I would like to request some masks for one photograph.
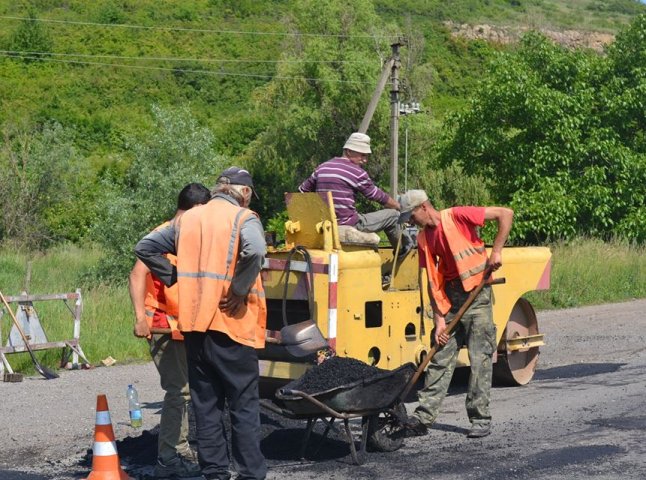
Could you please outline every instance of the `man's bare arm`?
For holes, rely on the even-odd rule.
[[[513,210],[505,207],[485,207],[485,220],[495,220],[498,224],[498,229],[495,237],[489,262],[495,271],[502,265],[502,249],[509,235],[513,221]]]

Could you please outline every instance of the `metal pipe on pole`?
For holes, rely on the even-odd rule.
[[[384,66],[376,88],[372,96],[359,128],[358,132],[362,133],[366,133],[370,124],[380,98],[391,73],[395,60],[394,58],[390,58]]]
[[[397,198],[398,190],[398,140],[399,118],[399,71],[400,65],[399,52],[399,48],[402,44],[400,41],[391,45],[392,51],[392,57],[393,63],[391,77],[392,84],[391,93],[391,112],[390,131],[391,135],[390,156],[390,193],[393,198]]]

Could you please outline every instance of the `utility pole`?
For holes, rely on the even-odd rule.
[[[391,44],[392,52],[392,59],[393,61],[391,75],[391,112],[390,131],[391,135],[390,146],[390,192],[392,197],[396,199],[398,192],[398,141],[399,137],[398,133],[399,125],[399,69],[401,65],[399,55],[399,47],[406,44],[405,39],[401,38],[396,43]]]
[[[398,187],[398,139],[399,117],[399,70],[401,66],[399,55],[399,48],[407,44],[407,40],[402,36],[395,43],[391,44],[392,53],[391,57],[385,64],[377,85],[361,123],[358,132],[366,134],[380,97],[388,81],[389,75],[391,80],[391,113],[390,130],[391,134],[390,145],[390,190],[392,198],[396,198]]]

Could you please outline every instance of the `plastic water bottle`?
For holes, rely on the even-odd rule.
[[[142,428],[142,413],[141,408],[138,397],[138,393],[135,387],[130,383],[127,390],[127,396],[129,404],[129,409],[130,423],[132,427],[138,428]]]

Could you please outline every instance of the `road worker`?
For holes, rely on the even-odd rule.
[[[194,477],[200,471],[188,441],[188,406],[190,399],[185,349],[182,335],[177,328],[178,304],[177,286],[165,287],[159,279],[153,275],[143,262],[137,260],[129,276],[129,291],[135,314],[134,336],[148,338],[151,356],[160,376],[161,386],[165,393],[160,419],[157,461],[155,468],[156,478],[185,477]],[[178,195],[177,208],[173,219],[159,226],[157,230],[177,221],[184,212],[195,206],[207,203],[211,197],[207,187],[198,183],[192,183],[185,186]],[[151,333],[151,328],[160,329],[171,329],[170,333]],[[177,260],[170,254],[166,256],[173,264]]]
[[[184,334],[188,366],[190,391],[196,418],[198,458],[205,479],[230,479],[230,462],[224,425],[225,400],[230,411],[233,461],[239,479],[264,479],[268,470],[260,448],[259,373],[256,349],[263,348],[265,343],[266,305],[260,273],[266,251],[263,227],[257,215],[248,208],[253,192],[253,182],[249,172],[239,167],[229,167],[219,176],[210,201],[185,213],[179,221],[144,237],[135,248],[136,254],[167,286],[177,281],[179,292],[179,329]],[[177,266],[173,266],[163,255],[168,252],[177,254]]]
[[[489,407],[492,376],[492,357],[496,347],[496,330],[493,320],[490,285],[484,287],[459,322],[452,335],[446,333],[447,325],[465,302],[470,292],[482,281],[488,265],[495,271],[502,265],[502,249],[508,237],[513,222],[513,210],[502,207],[455,207],[439,211],[434,208],[424,190],[410,190],[400,197],[402,208],[401,221],[409,221],[422,228],[418,238],[420,267],[427,269],[429,293],[433,310],[434,329],[431,335],[432,344],[441,346],[430,362],[425,375],[425,387],[418,392],[419,405],[406,425],[407,432],[413,435],[424,435],[435,420],[449,387],[460,347],[465,344],[468,348],[471,372],[466,399],[466,407],[471,426],[467,436],[471,439],[490,435],[491,416]],[[486,221],[497,221],[498,227],[490,257],[486,254],[484,242],[479,237],[477,228],[483,226]]]
[[[368,174],[362,167],[366,163],[371,152],[369,135],[357,132],[350,135],[343,147],[343,155],[329,160],[319,165],[311,175],[298,188],[300,192],[331,192],[333,200],[338,225],[345,225],[352,226],[363,232],[373,232],[384,231],[394,249],[396,250],[400,235],[402,239],[399,252],[399,259],[405,257],[413,247],[414,243],[407,231],[402,229],[398,221],[400,206],[399,202],[376,186]],[[363,214],[358,213],[355,203],[357,193],[383,205],[385,209]]]

